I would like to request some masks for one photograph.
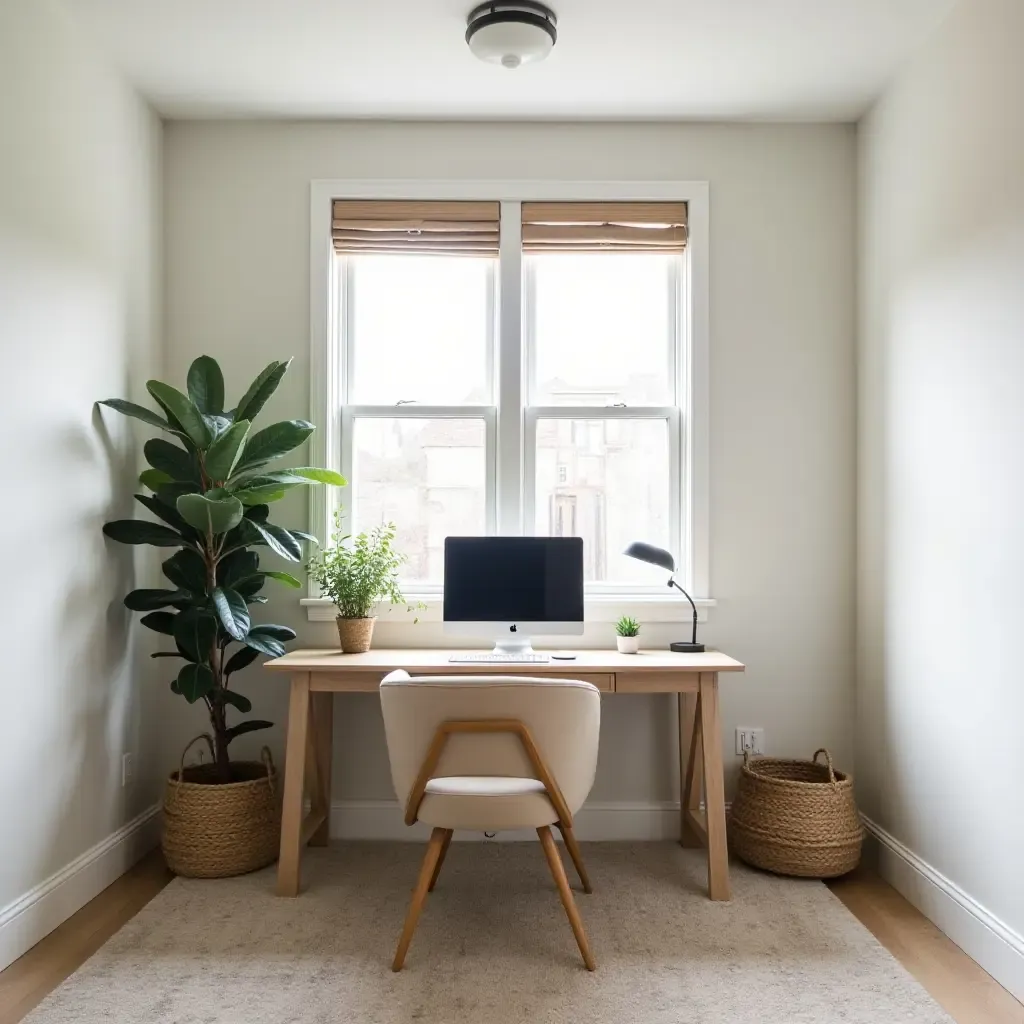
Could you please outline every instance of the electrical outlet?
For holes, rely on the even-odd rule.
[[[735,752],[738,756],[746,753],[752,755],[763,755],[765,751],[764,728],[737,727],[735,731]]]
[[[127,787],[133,782],[134,774],[134,766],[133,753],[124,753],[122,759],[122,788]]]

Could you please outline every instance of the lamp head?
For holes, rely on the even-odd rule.
[[[669,551],[644,542],[633,542],[627,547],[624,554],[635,559],[658,566],[673,574],[676,569],[676,564],[673,556]]]

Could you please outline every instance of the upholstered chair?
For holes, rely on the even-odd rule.
[[[573,830],[573,819],[592,788],[597,761],[600,717],[600,695],[592,684],[575,680],[493,676],[410,677],[400,670],[384,678],[380,691],[393,783],[408,825],[423,821],[433,829],[394,959],[393,970],[401,970],[426,896],[435,887],[454,829],[482,832],[535,829],[587,969],[595,970],[595,963],[551,828],[554,824],[561,832],[586,893],[592,891]]]

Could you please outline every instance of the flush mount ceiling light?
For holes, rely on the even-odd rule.
[[[466,41],[472,51],[479,59],[513,69],[524,63],[542,60],[550,53],[557,39],[557,23],[555,13],[544,4],[530,0],[511,0],[504,2],[494,1],[478,5],[467,17]]]

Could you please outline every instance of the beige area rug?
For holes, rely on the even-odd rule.
[[[705,871],[700,851],[683,850],[673,843],[583,844],[584,855],[596,892],[576,895],[599,967],[593,975],[584,969],[538,843],[453,843],[437,888],[428,901],[402,974],[392,974],[390,964],[423,850],[418,844],[353,843],[307,852],[304,894],[292,901],[273,896],[273,869],[226,881],[175,880],[26,1019],[33,1024],[128,1022],[135,1024],[286,1024],[293,1022],[484,1024],[563,1022],[578,1024],[693,1024],[701,1022],[896,1024],[950,1024],[946,1014],[821,883],[780,879],[733,864],[733,902],[712,904],[703,893]]]

